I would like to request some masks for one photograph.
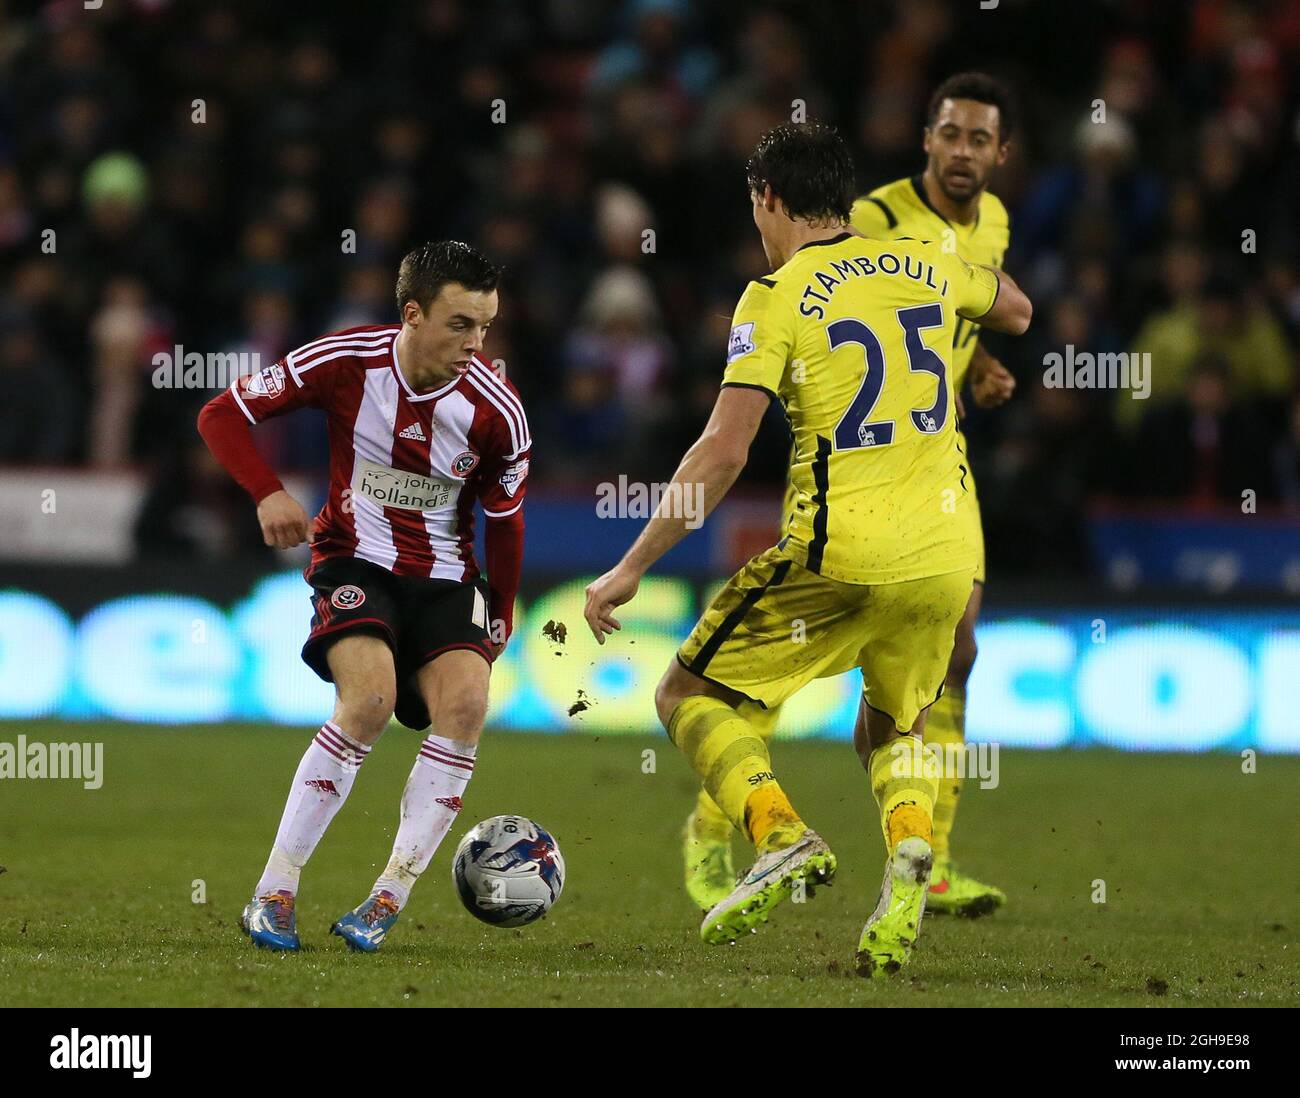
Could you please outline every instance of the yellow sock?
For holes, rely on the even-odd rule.
[[[733,825],[746,834],[761,852],[790,845],[806,828],[773,776],[766,745],[749,722],[734,709],[718,699],[696,695],[683,700],[674,711],[669,722],[668,735],[703,779],[707,794]]]
[[[692,832],[700,840],[716,842],[729,842],[734,829],[732,823],[704,788],[700,788],[692,820]]]
[[[906,735],[875,749],[868,760],[872,792],[880,809],[882,829],[888,852],[892,853],[902,839],[911,836],[919,836],[932,842],[932,814],[938,790],[937,765],[933,752],[914,736]]]
[[[960,773],[956,767],[948,765],[952,755],[944,751],[945,747],[964,744],[965,724],[965,688],[948,686],[941,697],[933,703],[928,713],[924,735],[925,743],[933,746],[944,763],[934,807],[932,847],[936,857],[948,857],[950,837],[956,814],[961,786]]]
[[[734,830],[731,822],[705,789],[701,788],[693,818],[693,831],[700,839],[714,841],[727,841]],[[780,706],[766,709],[754,702],[746,700],[735,709],[765,742],[771,742],[780,712]]]

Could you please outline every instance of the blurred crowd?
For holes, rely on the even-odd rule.
[[[447,235],[472,241],[508,268],[489,348],[524,395],[536,439],[535,484],[586,486],[613,473],[664,480],[701,426],[716,395],[731,311],[746,282],[767,270],[745,191],[743,165],[759,133],[797,112],[836,123],[855,147],[863,189],[922,170],[921,132],[929,89],[954,70],[985,69],[1008,81],[1021,103],[1010,159],[993,184],[1013,214],[1008,267],[1036,301],[1034,328],[1023,340],[986,340],[1020,381],[1013,403],[993,413],[966,406],[991,551],[1016,568],[1083,555],[1086,504],[1099,499],[1205,507],[1238,505],[1247,488],[1264,504],[1300,508],[1300,117],[1296,106],[1300,0],[1132,0],[1078,4],[1002,0],[995,12],[942,0],[876,0],[829,4],[655,0],[421,0],[365,6],[324,0],[308,5],[127,0],[95,10],[56,0],[0,27],[0,464],[137,465],[162,471],[139,524],[144,547],[187,549],[181,502],[199,495],[240,510],[194,434],[194,411],[210,393],[154,387],[154,355],[174,350],[257,354],[266,365],[299,343],[342,326],[393,322],[395,265],[411,243]],[[1151,396],[1043,386],[1044,355],[1071,345],[1078,350],[1151,352]],[[259,442],[282,468],[321,469],[325,442],[317,419],[298,415],[259,430]],[[756,445],[748,482],[779,483],[787,454],[783,421],[775,414]]]

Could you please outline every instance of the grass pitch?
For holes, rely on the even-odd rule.
[[[400,792],[419,743],[416,734],[392,728],[372,753],[347,803],[305,873],[299,900],[300,955],[269,955],[252,949],[236,924],[269,849],[292,773],[312,733],[243,725],[165,730],[118,725],[36,723],[0,725],[0,738],[104,742],[104,786],[91,792],[72,780],[3,780],[0,793],[0,1000],[4,1005],[818,1006],[1300,1005],[1300,950],[1291,874],[1300,861],[1294,806],[1300,759],[1261,757],[1254,775],[1234,755],[1158,756],[1098,752],[1003,752],[997,789],[967,784],[953,845],[963,867],[1005,888],[1010,906],[979,922],[927,917],[914,962],[890,983],[872,984],[852,975],[852,951],[879,887],[884,850],[866,778],[847,743],[777,743],[775,767],[796,805],[840,855],[839,881],[804,905],[785,904],[757,935],[732,947],[706,947],[680,882],[680,826],[692,804],[695,781],[675,749],[662,737],[487,735],[461,817],[380,955],[354,956],[326,932],[332,920],[361,901],[390,851]],[[480,818],[507,812],[533,816],[558,837],[569,868],[564,894],[548,919],[518,931],[486,927],[462,910],[450,881],[450,855],[463,832]],[[1093,902],[1096,881],[1105,883],[1105,903]]]

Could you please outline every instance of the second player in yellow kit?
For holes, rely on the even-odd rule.
[[[1007,159],[1012,128],[1010,94],[998,81],[980,72],[959,73],[944,81],[931,95],[923,144],[928,162],[922,174],[887,184],[855,203],[852,216],[854,227],[871,237],[917,236],[935,239],[970,262],[1000,267],[1010,244],[1009,218],[1001,201],[987,190],[995,169]],[[977,654],[975,632],[986,579],[983,532],[975,478],[971,478],[973,533],[980,557],[971,596],[957,629],[944,692],[928,714],[924,740],[951,758],[965,743],[966,692]],[[961,768],[949,767],[941,777],[933,818],[934,871],[927,910],[973,917],[989,914],[1007,902],[1002,890],[959,870],[951,855],[950,842],[962,790]],[[981,345],[978,325],[961,323],[953,347],[953,386],[959,394],[967,384],[970,397],[982,408],[996,407],[1014,392],[1014,378]]]
[[[1000,268],[1010,244],[1010,225],[1007,210],[999,198],[985,189],[980,193],[974,221],[967,223],[951,221],[938,211],[927,196],[922,175],[900,179],[877,188],[855,202],[850,216],[853,228],[870,238],[884,240],[905,237],[929,240],[938,243],[944,251],[953,252],[970,263]],[[952,376],[954,389],[960,392],[977,345],[979,327],[977,322],[962,319],[957,325],[952,352]]]
[[[864,235],[875,239],[910,237],[938,242],[942,248],[958,255],[968,262],[1001,268],[1010,240],[1009,218],[1003,202],[986,190],[980,193],[975,221],[967,224],[949,221],[929,202],[921,176],[913,176],[879,187],[853,205],[851,224]],[[957,325],[951,355],[953,393],[961,393],[972,359],[978,348],[979,323],[962,318]],[[977,540],[978,563],[975,579],[982,584],[985,579],[984,543],[976,504],[973,535]],[[968,482],[973,495],[976,487],[973,477]]]

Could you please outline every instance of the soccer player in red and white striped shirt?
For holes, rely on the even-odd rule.
[[[260,373],[244,377],[202,409],[198,428],[215,456],[254,499],[266,543],[285,550],[310,540],[313,558],[304,575],[313,589],[314,618],[302,659],[337,690],[333,715],[318,732],[298,767],[271,854],[241,923],[256,945],[274,949],[298,949],[294,900],[302,868],[345,799],[365,757],[392,717],[414,730],[428,729],[404,792],[393,855],[365,902],[331,927],[355,949],[377,950],[462,805],[487,707],[490,664],[508,642],[522,556],[524,495],[532,442],[518,391],[480,358],[486,333],[497,312],[500,269],[466,244],[446,240],[416,248],[401,261],[396,290],[401,325],[353,328],[307,343]],[[313,523],[254,449],[250,428],[265,419],[306,407],[324,408],[328,416],[330,475],[328,499]],[[481,576],[473,551],[475,501],[485,513],[486,580]]]

